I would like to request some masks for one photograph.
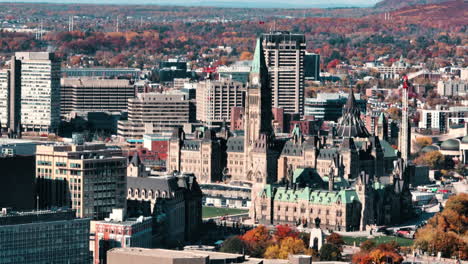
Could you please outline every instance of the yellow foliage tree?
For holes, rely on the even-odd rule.
[[[432,144],[433,143],[432,138],[428,137],[417,137],[413,142],[416,149],[416,152],[418,152],[423,148]]]
[[[388,109],[387,112],[392,120],[400,120],[402,115],[401,109],[394,107],[392,107]]]
[[[270,246],[266,249],[264,257],[268,259],[287,259],[290,254],[303,254],[312,255],[312,250],[307,248],[302,240],[298,238],[292,237],[287,237],[281,241],[279,245],[275,244]]]
[[[443,155],[438,151],[433,151],[422,154],[414,160],[414,164],[428,166],[433,169],[437,169],[443,167],[445,159]]]

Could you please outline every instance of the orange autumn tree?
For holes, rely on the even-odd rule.
[[[312,250],[308,248],[306,244],[303,240],[299,238],[299,232],[293,228],[288,225],[276,225],[272,240],[274,243],[267,247],[265,252],[264,257],[270,259],[287,259],[289,254],[305,254],[312,255]]]
[[[336,233],[333,233],[326,237],[326,241],[328,244],[332,244],[341,249],[342,247],[345,243],[341,236],[342,235],[340,235]]]
[[[418,230],[416,234],[415,245],[416,247],[432,254],[436,254],[441,251],[443,257],[456,257],[464,260],[468,259],[468,243],[466,242],[468,237],[468,194],[464,193],[450,197],[447,202],[444,209],[429,220],[426,226]]]
[[[368,240],[361,243],[361,251],[353,255],[352,263],[359,264],[379,264],[388,263],[389,260],[393,263],[400,263],[403,261],[403,257],[398,253],[399,247],[396,243],[392,241],[392,242],[381,244],[377,246],[372,241]]]
[[[247,51],[243,51],[240,55],[239,60],[243,61],[246,60],[252,60],[253,58],[253,54],[251,52]]]
[[[263,257],[264,252],[271,242],[272,238],[267,228],[263,225],[259,225],[259,226],[246,232],[244,235],[240,236],[240,238],[246,245],[248,254],[253,257]]]

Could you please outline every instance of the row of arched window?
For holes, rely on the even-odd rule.
[[[169,198],[172,196],[174,196],[174,193],[170,194],[170,193],[166,191],[162,191],[158,190],[154,191],[150,189],[150,190],[134,188],[129,188],[128,191],[128,196],[136,196],[141,198],[142,197],[147,199],[164,198]]]

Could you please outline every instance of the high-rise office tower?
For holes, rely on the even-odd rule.
[[[268,68],[271,91],[272,103],[272,107],[277,108],[283,108],[286,113],[298,113],[303,116],[304,110],[304,60],[306,43],[304,34],[296,34],[289,32],[276,31],[262,35],[262,44],[265,55],[266,64]]]
[[[23,131],[54,132],[58,127],[60,120],[60,61],[56,58],[54,53],[42,52],[17,52],[15,56],[21,63],[20,67],[21,95],[21,125]],[[19,80],[17,75],[16,71],[14,79]]]
[[[304,62],[304,75],[306,80],[309,80],[320,81],[320,55],[315,53],[305,53]]]
[[[239,107],[243,106],[243,102],[245,91],[245,86],[243,83],[226,79],[218,81],[207,80],[199,83],[197,89],[196,98],[197,108],[196,106],[197,120],[209,123],[220,123],[230,118],[232,107]]]
[[[12,56],[7,69],[0,71],[0,128],[7,130],[10,137],[14,137],[19,136],[21,125],[20,126],[21,110],[21,61],[17,60],[16,57]]]
[[[8,105],[9,83],[9,71],[7,70],[1,70],[0,73],[0,135],[2,130],[3,129],[7,128],[8,112]]]

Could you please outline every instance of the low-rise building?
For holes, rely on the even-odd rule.
[[[135,89],[133,85],[129,80],[121,79],[103,79],[81,78],[63,78],[61,81],[61,116],[65,116],[71,112],[76,112],[86,114],[89,112],[126,112],[127,110],[128,99],[135,97]]]
[[[337,121],[342,115],[343,107],[346,103],[348,98],[348,93],[318,93],[316,98],[305,98],[305,109],[304,116],[314,116],[315,120]],[[366,101],[360,98],[360,94],[356,94],[355,96],[357,104],[362,113],[366,113]]]
[[[68,209],[59,210],[11,212],[4,208],[0,213],[0,263],[3,264],[58,263],[81,264],[90,262],[89,244],[90,219],[75,219],[75,211]]]
[[[125,209],[113,209],[113,211],[107,219],[95,222],[94,260],[94,264],[106,264],[106,252],[113,248],[125,248],[132,247],[151,248],[152,244],[152,217],[126,218]]]

